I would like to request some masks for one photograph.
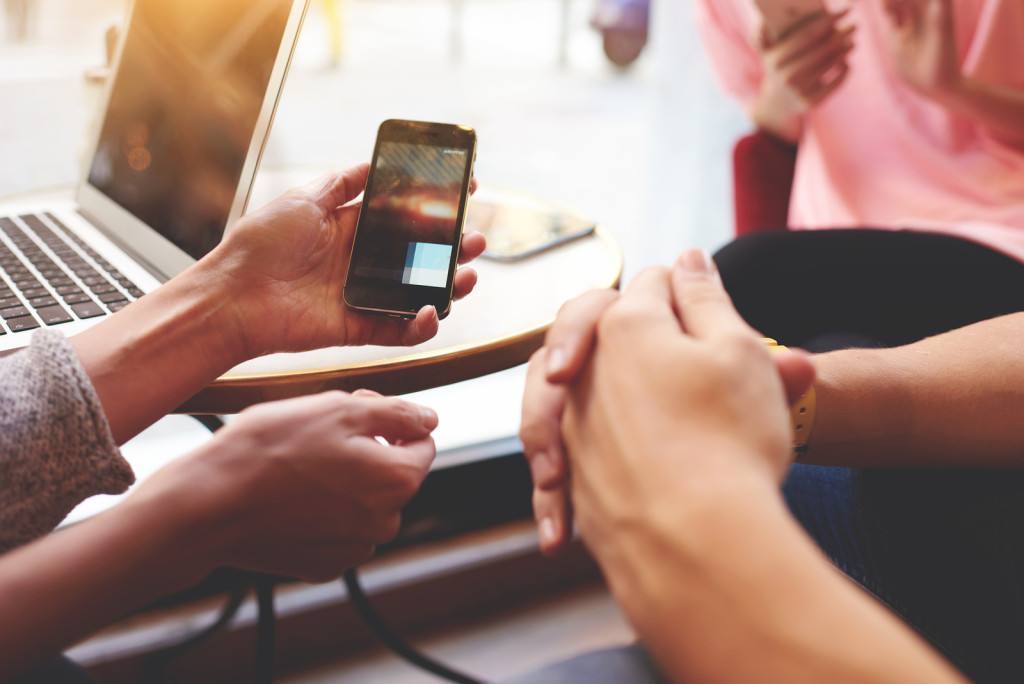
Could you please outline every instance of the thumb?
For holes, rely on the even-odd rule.
[[[813,386],[816,376],[816,370],[810,355],[803,351],[786,349],[774,355],[774,360],[785,389],[788,405],[795,404]]]
[[[363,163],[339,173],[331,174],[317,181],[313,187],[313,198],[324,212],[331,212],[353,200],[361,194],[365,188],[369,172],[369,164]]]

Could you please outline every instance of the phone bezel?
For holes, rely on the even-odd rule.
[[[378,161],[378,154],[382,143],[393,142],[461,148],[467,151],[467,162],[462,183],[452,251],[445,288],[439,288],[398,283],[394,284],[379,279],[358,277],[349,272],[344,291],[344,302],[354,309],[410,318],[426,305],[435,306],[440,318],[447,316],[450,311],[453,293],[454,278],[467,210],[469,191],[476,155],[476,133],[472,128],[459,125],[391,119],[383,122],[379,128],[366,186],[371,189]],[[363,213],[361,208],[349,261],[351,265],[360,244],[360,237],[364,234]],[[364,197],[364,207],[368,198]]]

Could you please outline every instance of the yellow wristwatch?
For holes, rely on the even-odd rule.
[[[816,395],[814,385],[790,407],[791,415],[791,423],[793,431],[793,449],[798,454],[803,454],[807,450],[814,424],[816,409]],[[778,344],[776,340],[765,338],[765,342],[773,352],[786,351],[786,347]]]

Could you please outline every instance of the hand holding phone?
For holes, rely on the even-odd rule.
[[[454,280],[476,153],[476,133],[467,126],[397,120],[388,120],[380,127],[355,237],[344,297],[346,302],[353,309],[411,318],[426,305],[434,306],[442,319],[450,312]]]

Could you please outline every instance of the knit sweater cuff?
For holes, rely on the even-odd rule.
[[[0,553],[49,532],[80,502],[94,494],[121,494],[135,481],[132,469],[119,452],[101,405],[89,378],[66,338],[56,332],[44,330],[37,333],[28,349],[0,361],[0,526]]]

